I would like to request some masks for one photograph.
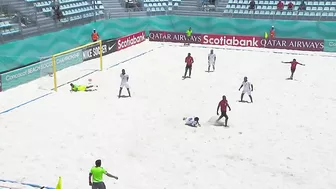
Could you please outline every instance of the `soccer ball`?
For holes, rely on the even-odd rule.
[[[92,79],[88,79],[89,82],[92,82]]]

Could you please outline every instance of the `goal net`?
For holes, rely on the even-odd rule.
[[[98,70],[102,71],[102,42],[100,39],[99,41],[90,43],[82,46],[59,53],[53,55],[49,57],[41,57],[40,62],[40,73],[39,88],[45,90],[53,90],[57,91],[59,87],[60,87],[80,79]],[[83,52],[90,48],[93,49],[97,49],[99,59],[95,59],[88,61],[84,63]],[[80,66],[74,66],[80,64]]]

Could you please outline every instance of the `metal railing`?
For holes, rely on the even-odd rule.
[[[264,9],[258,9],[256,10],[249,10],[249,14],[236,13],[230,12],[232,13],[224,13],[223,15],[227,17],[236,18],[241,18],[260,19],[271,19],[288,20],[292,20],[321,21],[335,21],[336,17],[331,17],[321,15],[323,14],[313,16],[309,16],[304,14],[304,13],[317,12],[315,11],[308,11],[290,10],[276,11],[275,10],[273,14],[260,14],[255,12],[265,11],[263,12],[270,11],[269,9],[262,10]],[[298,14],[303,12],[303,15]],[[292,14],[287,14],[287,13],[291,13]]]

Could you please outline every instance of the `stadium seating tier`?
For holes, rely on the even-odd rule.
[[[149,12],[159,12],[172,11],[174,7],[175,8],[176,8],[181,4],[181,0],[144,0],[143,3],[144,3],[143,5],[146,11]]]
[[[59,0],[60,8],[60,12],[61,10],[63,17],[59,20],[63,23],[93,17],[96,13],[96,16],[103,15],[104,15],[104,7],[101,1],[93,1],[89,2],[84,0]],[[53,11],[52,6],[53,2],[49,0],[25,0],[29,3],[33,3],[33,4],[38,10],[43,12],[44,13],[48,16],[52,16],[53,15]]]
[[[298,10],[299,6],[302,1],[287,1],[289,0],[283,1],[285,7],[283,11],[277,10],[277,6],[278,1],[270,0],[265,0],[255,1],[256,7],[254,10],[249,10],[249,5],[250,1],[246,0],[229,0],[224,13],[230,14],[245,15],[253,14],[256,15],[265,15],[288,16],[301,16],[306,18],[323,17],[332,18],[336,17],[336,1],[304,1],[306,6],[306,10]],[[287,10],[287,6],[289,2],[293,2],[294,6],[293,10]]]

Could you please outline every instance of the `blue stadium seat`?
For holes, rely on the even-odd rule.
[[[93,12],[95,8],[97,10],[96,14],[99,15],[103,15],[104,5],[103,7],[102,1],[97,0],[89,1],[89,2],[85,0],[59,0],[60,8],[60,9],[63,14],[63,16],[70,16],[67,18],[61,19],[62,22],[66,22],[71,21],[88,18],[93,17],[95,13]],[[31,3],[39,10],[49,16],[51,16],[53,12],[52,9],[52,5],[53,5],[51,0],[26,0],[26,2]]]
[[[11,21],[5,20],[7,21],[2,20],[4,21],[0,21],[0,35],[12,35],[20,32],[19,27],[19,25],[17,24],[13,24],[9,22]]]
[[[173,7],[176,8],[181,4],[181,0],[144,0],[144,6],[146,11],[149,12],[165,12],[167,10],[171,11],[172,9],[173,11]]]

